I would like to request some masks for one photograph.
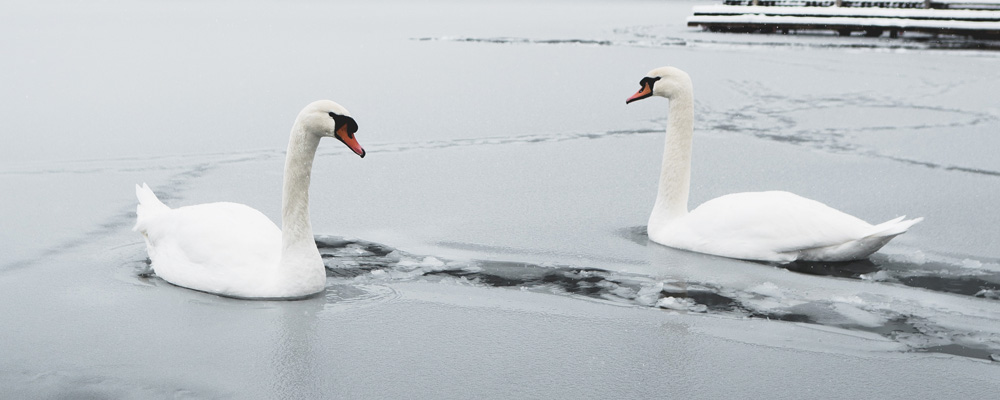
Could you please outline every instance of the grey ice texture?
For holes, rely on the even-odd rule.
[[[1000,353],[1000,136],[1000,53],[954,49],[948,38],[871,39],[825,35],[728,35],[694,31],[683,24],[695,1],[406,2],[112,1],[7,1],[0,18],[0,327],[0,398],[991,398],[1000,392],[996,355]],[[148,272],[142,238],[133,232],[135,183],[147,182],[171,207],[215,201],[238,201],[279,219],[281,167],[289,128],[300,107],[324,97],[351,109],[368,155],[363,161],[334,140],[322,143],[313,174],[311,219],[330,269],[326,294],[297,302],[255,302],[222,298],[171,286]],[[773,266],[677,251],[647,242],[642,230],[655,196],[667,102],[655,98],[624,106],[647,70],[670,64],[689,71],[695,84],[696,119],[691,206],[730,192],[781,189],[812,198],[874,223],[904,215],[926,219],[864,264]]]

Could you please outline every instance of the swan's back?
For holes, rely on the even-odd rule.
[[[203,204],[172,209],[162,205],[153,195],[152,199],[139,195],[140,202],[135,230],[141,232],[146,239],[147,251],[156,274],[166,280],[177,285],[208,292],[239,296],[249,288],[261,291],[274,282],[274,275],[281,257],[281,230],[259,211],[241,204],[224,202]]]
[[[877,226],[813,200],[783,191],[732,193],[709,201],[681,218],[659,227],[651,227],[650,235],[653,240],[670,246],[735,258],[785,262],[800,259],[842,261],[863,258],[876,251],[892,238],[920,220],[902,221],[902,217]]]

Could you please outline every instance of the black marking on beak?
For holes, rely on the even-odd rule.
[[[627,98],[626,104],[653,96],[653,87],[655,82],[661,79],[661,77],[644,77],[640,82],[641,89],[634,95],[628,99]]]
[[[341,127],[346,125],[346,130],[349,138],[354,139],[354,133],[358,130],[358,126],[356,122],[352,117],[343,115],[337,114],[331,111],[327,113],[335,122],[335,131],[339,131]]]

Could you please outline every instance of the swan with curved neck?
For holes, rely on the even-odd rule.
[[[333,137],[345,144],[358,156],[364,157],[366,153],[354,137],[358,125],[348,111],[338,104],[327,99],[310,103],[298,115],[291,130],[285,163],[282,200],[282,225],[281,229],[259,211],[242,204],[222,202],[181,207],[172,209],[162,203],[147,185],[135,186],[138,200],[136,230],[144,236],[152,268],[158,276],[175,285],[230,297],[265,299],[290,299],[306,297],[324,290],[326,281],[325,268],[315,243],[309,218],[309,189],[312,165],[321,137]]]
[[[648,221],[647,232],[651,240],[670,247],[733,258],[776,262],[809,261],[848,261],[866,258],[898,235],[903,233],[923,218],[905,220],[902,216],[876,226],[818,202],[787,192],[778,191],[734,193],[708,201],[688,212],[693,128],[693,87],[688,73],[673,67],[662,67],[650,71],[640,82],[641,89],[626,100],[626,104],[653,96],[665,97],[670,101],[664,152],[656,200]]]

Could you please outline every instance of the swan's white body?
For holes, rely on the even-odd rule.
[[[277,299],[301,298],[320,292],[325,288],[325,268],[313,238],[308,211],[308,190],[313,159],[321,136],[337,137],[363,158],[364,152],[353,137],[356,124],[344,108],[332,101],[316,101],[301,111],[293,125],[286,157],[282,207],[282,230],[257,210],[241,204],[222,202],[188,206],[172,209],[162,203],[145,184],[135,187],[139,201],[135,230],[141,232],[145,238],[152,268],[158,276],[175,285],[231,297]]]
[[[648,235],[653,241],[670,247],[734,258],[777,262],[806,261],[846,261],[866,258],[913,225],[923,218],[907,220],[900,217],[878,225],[874,225],[820,203],[791,193],[778,191],[738,193],[727,195],[708,201],[691,211],[687,211],[690,182],[691,144],[693,133],[693,92],[689,75],[671,66],[652,70],[641,83],[642,87],[628,102],[656,95],[670,99],[666,140],[657,198],[647,226]]]

